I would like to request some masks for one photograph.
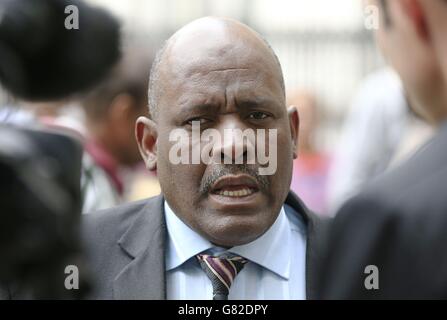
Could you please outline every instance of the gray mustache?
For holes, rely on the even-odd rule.
[[[257,182],[261,191],[265,192],[269,189],[270,183],[267,177],[268,176],[260,175],[257,166],[244,164],[240,164],[238,165],[219,165],[214,167],[212,172],[202,179],[201,185],[199,191],[202,196],[206,196],[211,190],[216,181],[222,177],[228,175],[246,174],[254,178]]]

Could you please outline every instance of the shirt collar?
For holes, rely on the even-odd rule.
[[[167,231],[168,238],[168,242],[166,258],[166,270],[171,270],[181,265],[194,256],[213,247],[211,243],[203,237],[194,231],[181,220],[172,210],[166,201],[164,201],[164,207]]]
[[[289,279],[290,269],[290,223],[286,215],[283,207],[281,207],[280,213],[272,226],[260,237],[250,243],[228,249],[227,251],[241,256],[273,272],[286,279]],[[172,210],[165,200],[164,205],[166,220],[168,239],[168,243],[166,259],[166,270],[169,271],[178,267],[196,255],[207,250],[218,251],[222,251],[222,249],[216,248],[213,244],[186,225]]]

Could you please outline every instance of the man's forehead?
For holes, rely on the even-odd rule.
[[[179,103],[187,105],[201,102],[202,103],[219,104],[227,99],[246,100],[255,100],[259,97],[282,99],[283,95],[283,90],[279,78],[273,76],[260,67],[243,68],[237,67],[221,67],[205,68],[199,65],[190,64],[190,67],[184,70],[184,77],[178,75],[171,81],[167,82],[165,89],[166,97],[170,97]]]
[[[183,75],[188,76],[195,73],[205,73],[209,72],[253,68],[261,68],[276,74],[280,73],[279,67],[275,60],[274,54],[263,40],[253,31],[247,27],[234,21],[228,21],[224,19],[209,18],[205,18],[186,26],[176,33],[171,39],[166,52],[164,67],[165,71],[177,75]]]

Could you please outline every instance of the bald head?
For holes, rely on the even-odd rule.
[[[279,60],[269,44],[256,32],[247,26],[237,21],[227,18],[207,17],[193,21],[179,30],[165,42],[164,46],[159,51],[152,66],[149,84],[149,111],[152,118],[156,118],[161,104],[161,99],[164,95],[169,94],[169,90],[177,78],[182,79],[196,74],[201,75],[206,72],[243,69],[257,61],[258,66],[269,70],[274,75],[274,79],[281,88],[285,97],[285,88],[283,76]]]

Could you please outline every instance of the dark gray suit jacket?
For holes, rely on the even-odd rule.
[[[165,299],[166,295],[164,255],[166,240],[166,227],[164,219],[163,196],[158,196],[150,199],[117,207],[97,213],[85,216],[84,227],[84,237],[91,264],[92,277],[97,280],[95,284],[96,289],[89,298],[94,299]],[[316,273],[316,269],[321,245],[320,237],[327,225],[327,221],[323,221],[308,210],[294,194],[290,193],[287,198],[286,203],[305,219],[307,226],[307,256],[306,283],[308,299],[315,299],[316,282],[319,278]]]
[[[436,136],[406,163],[381,177],[358,196],[346,203],[334,220],[320,272],[324,278],[320,283],[318,297],[330,299],[380,299],[447,298],[447,125],[445,125]],[[379,290],[367,290],[364,284],[366,275],[365,267],[369,265],[376,265],[379,271]]]

